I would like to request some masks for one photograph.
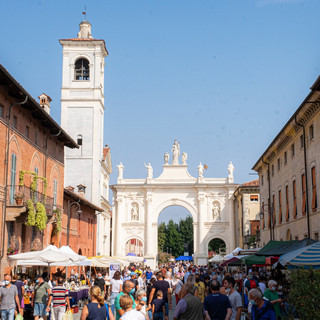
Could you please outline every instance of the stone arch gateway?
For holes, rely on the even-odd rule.
[[[198,167],[199,177],[192,177],[188,171],[188,166],[186,162],[187,154],[182,157],[183,164],[179,164],[180,144],[175,142],[173,150],[173,161],[169,165],[169,154],[165,153],[163,171],[159,177],[153,179],[153,171],[150,164],[146,165],[147,171],[147,179],[127,179],[123,178],[124,167],[121,162],[117,167],[119,172],[117,183],[111,187],[113,194],[112,245],[112,255],[122,257],[126,254],[126,243],[133,238],[141,240],[143,247],[143,253],[147,265],[155,267],[158,251],[158,217],[164,208],[174,205],[181,206],[188,210],[193,217],[194,245],[194,260],[197,265],[207,264],[208,252],[208,244],[212,238],[220,238],[225,241],[227,253],[235,248],[235,224],[233,194],[237,186],[233,180],[233,165],[227,178],[206,178],[203,174],[204,166],[200,163]],[[174,150],[178,148],[179,154]]]

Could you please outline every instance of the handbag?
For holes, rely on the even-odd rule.
[[[73,320],[73,314],[71,310],[69,310],[64,313],[66,314],[64,314],[62,319],[65,320]]]
[[[19,313],[18,313],[15,318],[15,320],[23,320],[23,316]]]

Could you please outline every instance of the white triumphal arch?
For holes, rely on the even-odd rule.
[[[204,166],[200,163],[198,167],[198,177],[193,177],[188,173],[187,153],[182,153],[182,161],[180,165],[180,144],[175,140],[172,150],[172,161],[169,165],[169,153],[164,154],[163,173],[159,177],[154,178],[151,164],[145,164],[147,171],[147,179],[123,179],[124,167],[121,162],[118,166],[118,179],[116,185],[111,186],[113,193],[113,211],[112,228],[113,232],[112,247],[112,255],[122,257],[133,250],[136,255],[144,256],[148,265],[155,267],[158,250],[158,217],[164,208],[174,205],[182,206],[187,209],[193,217],[194,245],[194,260],[196,264],[206,264],[208,255],[208,243],[214,238],[220,238],[225,242],[227,252],[235,248],[235,222],[233,200],[233,194],[237,186],[234,182],[233,175],[234,168],[231,162],[228,167],[228,178],[204,178]]]

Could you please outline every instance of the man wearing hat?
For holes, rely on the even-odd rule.
[[[46,315],[48,311],[49,312],[50,308],[48,296],[49,298],[51,293],[50,287],[47,282],[45,282],[42,276],[37,276],[36,279],[36,284],[32,300],[31,305],[34,309],[34,319],[37,320],[41,317],[42,317],[46,320],[47,319]]]
[[[139,290],[139,284],[136,278],[137,278],[136,274],[133,270],[130,275],[131,277],[130,281],[133,282],[134,286],[135,292]]]

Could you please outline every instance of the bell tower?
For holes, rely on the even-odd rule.
[[[79,145],[79,149],[70,150],[66,147],[65,154],[65,186],[74,186],[82,185],[86,186],[85,198],[96,205],[105,209],[108,216],[109,201],[105,196],[108,190],[104,190],[106,184],[103,177],[108,176],[111,172],[104,172],[103,163],[103,152],[104,112],[105,108],[104,103],[104,75],[105,59],[108,55],[104,40],[93,38],[91,30],[92,26],[87,20],[83,20],[79,26],[79,31],[76,38],[62,39],[60,40],[63,50],[62,89],[61,90],[61,125],[67,132]],[[99,220],[101,220],[98,215],[98,243],[99,241]],[[103,253],[98,244],[97,246],[97,252]],[[107,228],[100,227],[104,230]]]

